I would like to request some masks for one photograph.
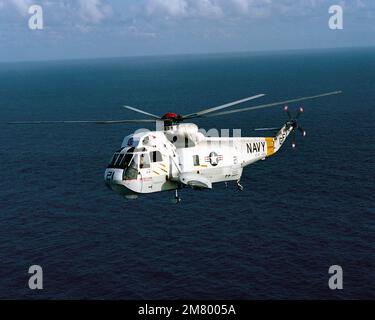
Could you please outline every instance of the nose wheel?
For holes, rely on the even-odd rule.
[[[237,182],[237,186],[238,190],[242,192],[244,189],[244,187],[240,184],[240,180],[237,180],[236,184]]]

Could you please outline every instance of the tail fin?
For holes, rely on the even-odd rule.
[[[281,147],[285,142],[288,136],[293,132],[294,128],[292,124],[288,121],[280,130],[273,139],[274,141],[274,153],[276,153]]]
[[[289,134],[293,132],[293,127],[290,123],[286,123],[278,132],[275,137],[267,137],[265,138],[267,146],[267,157],[269,157],[276,153],[281,147],[284,143],[289,135]]]
[[[302,136],[306,136],[306,131],[301,127],[297,121],[301,115],[305,110],[301,107],[299,108],[295,116],[293,117],[289,110],[288,106],[284,106],[284,110],[287,114],[289,119],[280,130],[279,130],[274,138],[266,138],[267,144],[267,157],[275,153],[279,150],[286,140],[291,133],[293,136],[292,147],[295,148],[296,146],[295,134],[295,130],[299,130]]]

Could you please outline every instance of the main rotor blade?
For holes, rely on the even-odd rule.
[[[229,114],[248,111],[266,108],[286,104],[303,101],[315,99],[328,96],[340,94],[343,92],[341,91],[336,91],[334,92],[326,93],[313,96],[305,97],[289,100],[278,102],[267,104],[249,107],[235,110],[221,112],[213,114],[206,115],[203,117],[211,117]]]
[[[182,116],[185,119],[189,119],[199,117],[212,112],[216,111],[233,106],[239,104],[252,100],[265,96],[265,94],[260,94],[253,96],[249,97],[239,100],[222,105],[215,107],[210,108],[202,110],[201,111],[186,115]]]
[[[156,119],[160,119],[160,117],[156,115],[152,114],[142,110],[129,106],[123,106],[124,108],[140,113],[151,116],[152,117]]]
[[[272,127],[270,128],[257,128],[253,130],[255,131],[273,131],[280,130],[280,127]]]
[[[155,120],[147,119],[140,119],[138,120],[78,120],[56,121],[26,121],[8,122],[8,124],[12,124],[16,125],[21,124],[21,125],[28,124],[114,124],[135,123],[151,123],[155,122]]]

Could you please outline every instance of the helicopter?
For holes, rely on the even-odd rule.
[[[185,115],[169,112],[162,117],[131,106],[124,106],[124,108],[147,116],[147,119],[115,120],[94,120],[11,122],[11,124],[49,124],[64,123],[68,124],[87,123],[101,124],[156,123],[156,130],[136,132],[125,137],[120,147],[113,155],[104,173],[104,181],[106,186],[127,199],[136,199],[141,195],[165,191],[175,191],[174,201],[178,204],[181,200],[178,191],[185,187],[201,190],[206,189],[212,189],[214,183],[222,183],[235,182],[239,191],[244,189],[240,182],[244,168],[260,160],[264,160],[276,154],[286,141],[289,135],[292,135],[292,147],[296,148],[296,130],[306,137],[306,132],[298,121],[304,111],[303,107],[299,107],[297,113],[293,116],[289,109],[290,104],[340,94],[341,90],[312,96],[230,110],[224,110],[265,96],[265,94],[259,94]],[[272,131],[274,135],[267,137],[213,137],[205,136],[194,123],[185,123],[185,121],[198,118],[213,117],[268,108],[283,105],[289,119],[280,127],[254,129],[258,131]]]

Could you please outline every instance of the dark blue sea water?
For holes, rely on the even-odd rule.
[[[1,168],[0,191],[0,298],[176,299],[187,298],[245,299],[284,298],[314,299],[375,298],[374,149],[375,109],[375,49],[325,51],[114,59],[102,60],[0,64],[0,158]],[[84,125],[9,126],[3,122],[21,120],[119,119],[140,117],[120,107],[124,104],[141,107],[152,113],[163,114],[170,110],[184,114],[258,93],[268,93],[259,102],[269,102],[330,91],[343,90],[344,95],[303,103],[306,111],[300,121],[308,132],[306,140],[299,137],[297,150],[292,150],[289,142],[275,157],[248,167],[242,180],[245,190],[241,193],[233,186],[216,185],[212,191],[182,190],[182,204],[170,204],[173,193],[161,193],[131,201],[126,200],[104,187],[103,174],[108,161],[125,136],[138,128],[133,125],[102,126]],[[251,128],[280,125],[286,119],[281,107],[264,110],[196,121],[203,128],[242,128],[243,135],[255,135]],[[28,290],[28,267],[34,264],[42,265],[44,273],[44,291]],[[344,290],[331,292],[328,287],[328,267],[335,264],[342,266],[344,273]]]

